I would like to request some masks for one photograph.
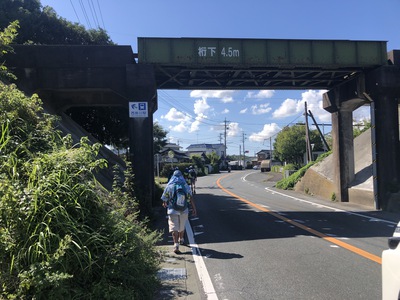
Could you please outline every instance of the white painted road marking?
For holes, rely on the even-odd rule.
[[[209,300],[218,300],[218,297],[216,293],[212,282],[209,274],[206,267],[198,245],[195,243],[193,231],[189,222],[186,222],[185,229],[186,229],[186,233],[188,237],[189,243],[192,250],[193,257],[199,278],[202,283],[204,292]]]

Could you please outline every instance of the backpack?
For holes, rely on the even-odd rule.
[[[171,200],[172,206],[173,209],[179,211],[183,211],[188,207],[187,196],[186,190],[184,185],[180,184],[176,184],[175,183],[173,196]]]
[[[195,179],[197,176],[196,171],[194,169],[190,169],[189,172],[189,178],[191,178]]]

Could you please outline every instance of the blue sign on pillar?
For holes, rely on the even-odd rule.
[[[146,102],[129,102],[129,114],[130,118],[144,118],[148,117],[148,103]]]

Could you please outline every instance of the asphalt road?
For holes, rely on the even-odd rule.
[[[391,219],[381,212],[371,211],[347,204],[338,204],[317,199],[313,197],[274,189],[275,182],[280,175],[253,171],[236,171],[198,178],[197,185],[196,204],[199,217],[191,220],[195,241],[199,248],[218,300],[253,299],[381,299],[381,252],[387,248],[387,238],[392,235],[398,221],[391,215]]]

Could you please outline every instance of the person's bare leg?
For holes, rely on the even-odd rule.
[[[172,234],[174,245],[176,245],[179,241],[180,233],[177,231],[173,231]]]
[[[179,250],[179,232],[177,231],[173,231],[172,234],[174,245],[174,250],[173,250],[176,254],[180,254],[181,252]]]
[[[181,231],[180,233],[179,231],[179,240],[183,242],[184,241],[184,237],[185,231]]]

